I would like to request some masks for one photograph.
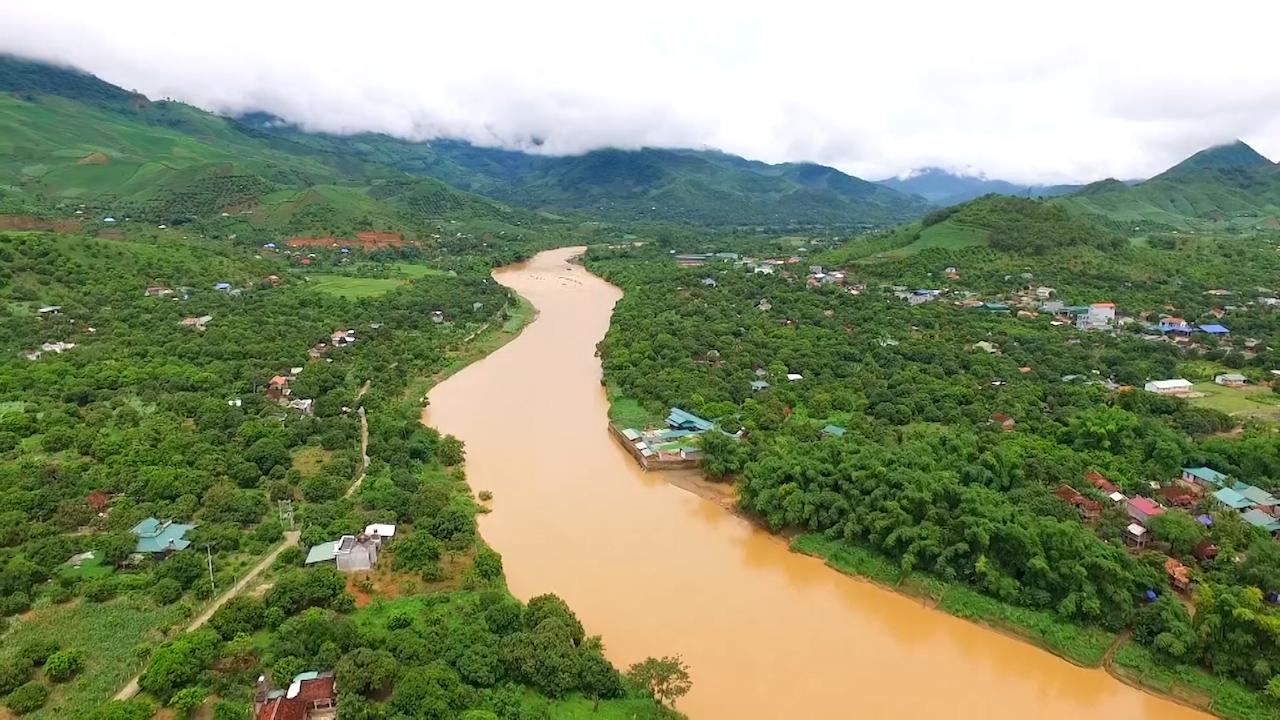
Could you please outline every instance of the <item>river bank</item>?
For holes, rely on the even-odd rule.
[[[492,512],[480,518],[482,536],[502,554],[510,588],[520,598],[554,590],[574,607],[589,633],[603,635],[607,656],[622,667],[650,655],[681,654],[692,668],[693,689],[679,707],[693,718],[848,717],[854,702],[861,717],[891,717],[1072,718],[1098,716],[1184,720],[1202,715],[1133,689],[1098,671],[1078,667],[1027,644],[922,606],[920,601],[835,573],[821,560],[791,551],[784,541],[730,512],[733,500],[723,494],[711,503],[655,474],[642,472],[603,426],[609,411],[595,346],[608,328],[619,290],[567,261],[577,249],[561,249],[494,273],[497,280],[528,299],[540,314],[517,339],[431,389],[426,421],[467,443],[466,475],[473,488],[493,490]],[[672,481],[705,493],[717,489],[682,473]]]

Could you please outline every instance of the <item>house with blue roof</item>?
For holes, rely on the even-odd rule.
[[[1265,530],[1270,533],[1274,534],[1280,531],[1280,520],[1258,509],[1254,508],[1242,513],[1241,517],[1251,525]]]
[[[1242,494],[1234,489],[1223,487],[1212,494],[1215,498],[1229,508],[1239,511],[1244,511],[1254,507],[1254,503]]]
[[[1182,468],[1181,478],[1183,482],[1206,488],[1218,488],[1226,486],[1227,476],[1211,468],[1201,467]]]
[[[843,427],[832,424],[828,424],[822,429],[823,436],[841,438],[846,432]]]
[[[187,548],[192,543],[184,537],[196,525],[177,523],[170,521],[160,521],[153,517],[148,517],[133,527],[131,531],[137,538],[135,553],[151,555],[164,555]]]
[[[1224,326],[1220,324],[1200,324],[1198,327],[1199,330],[1208,334],[1220,336],[1227,335],[1230,331]]]
[[[670,409],[669,414],[666,419],[667,424],[673,429],[678,430],[685,430],[698,432],[710,430],[713,426],[713,423],[681,409],[674,407]]]
[[[1245,483],[1237,482],[1231,488],[1253,503],[1254,507],[1266,508],[1270,508],[1280,504],[1280,500],[1276,498],[1270,493],[1258,487]]]

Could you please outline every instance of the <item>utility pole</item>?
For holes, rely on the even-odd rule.
[[[211,544],[206,543],[207,558],[211,591],[211,598],[216,597],[216,587],[214,581],[214,577],[212,565],[211,548]]]

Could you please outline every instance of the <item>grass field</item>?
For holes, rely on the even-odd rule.
[[[987,245],[987,231],[948,220],[931,226],[922,231],[919,238],[904,246],[888,249],[868,255],[863,258],[863,262],[875,262],[911,256],[924,250],[936,248],[945,249],[956,249]]]
[[[611,421],[620,428],[629,428],[642,429],[648,426],[662,423],[662,417],[655,415],[644,408],[638,400],[625,396],[616,387],[610,386],[606,389],[609,402],[609,416]]]
[[[313,477],[319,473],[332,456],[332,452],[320,447],[308,446],[299,449],[292,454],[292,467],[304,478]]]
[[[374,278],[354,277],[331,274],[309,274],[308,278],[310,286],[319,290],[348,299],[355,299],[381,296],[401,285],[405,284],[406,280],[399,278]]]
[[[74,567],[70,565],[64,565],[59,568],[59,573],[65,577],[89,579],[104,577],[114,572],[114,568],[110,566],[104,566],[99,556],[94,558],[82,561],[78,567]]]
[[[1267,420],[1280,420],[1280,395],[1274,394],[1268,386],[1247,386],[1243,388],[1233,388],[1220,386],[1210,381],[1194,383],[1195,391],[1205,393],[1204,397],[1191,399],[1191,403],[1198,406],[1214,409],[1237,417]]]
[[[149,600],[132,596],[124,596],[102,604],[79,601],[40,609],[30,620],[19,623],[3,641],[0,657],[7,657],[31,638],[53,639],[64,649],[81,649],[88,657],[85,670],[68,683],[54,686],[44,709],[23,717],[39,720],[50,720],[80,717],[103,704],[139,670],[142,663],[134,651],[139,644],[156,645],[161,639],[162,630],[177,623],[185,614],[180,604],[157,608]]]

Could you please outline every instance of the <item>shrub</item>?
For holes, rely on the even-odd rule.
[[[304,558],[301,548],[293,545],[282,550],[280,554],[278,555],[274,564],[278,567],[299,567],[302,565]]]
[[[44,670],[47,677],[54,682],[64,682],[70,679],[80,672],[84,667],[86,659],[83,652],[73,649],[69,649],[53,653],[45,662]]]
[[[31,674],[31,663],[19,657],[12,657],[0,663],[0,695],[5,695],[11,692],[27,681]]]
[[[6,704],[15,714],[22,715],[35,711],[44,705],[48,695],[48,687],[38,682],[28,682],[12,692],[6,700]]]
[[[59,650],[58,641],[48,638],[32,638],[19,647],[17,657],[28,662],[29,664],[37,666],[44,665],[47,660]]]
[[[203,704],[209,693],[204,688],[196,687],[190,687],[179,691],[172,696],[168,705],[176,710],[180,716],[188,716]]]
[[[156,603],[160,605],[168,605],[180,599],[183,593],[183,588],[176,580],[169,578],[164,578],[154,584],[151,594]]]
[[[101,603],[110,600],[115,596],[116,588],[113,582],[108,578],[104,578],[86,582],[82,587],[82,593],[85,598],[93,602]]]

